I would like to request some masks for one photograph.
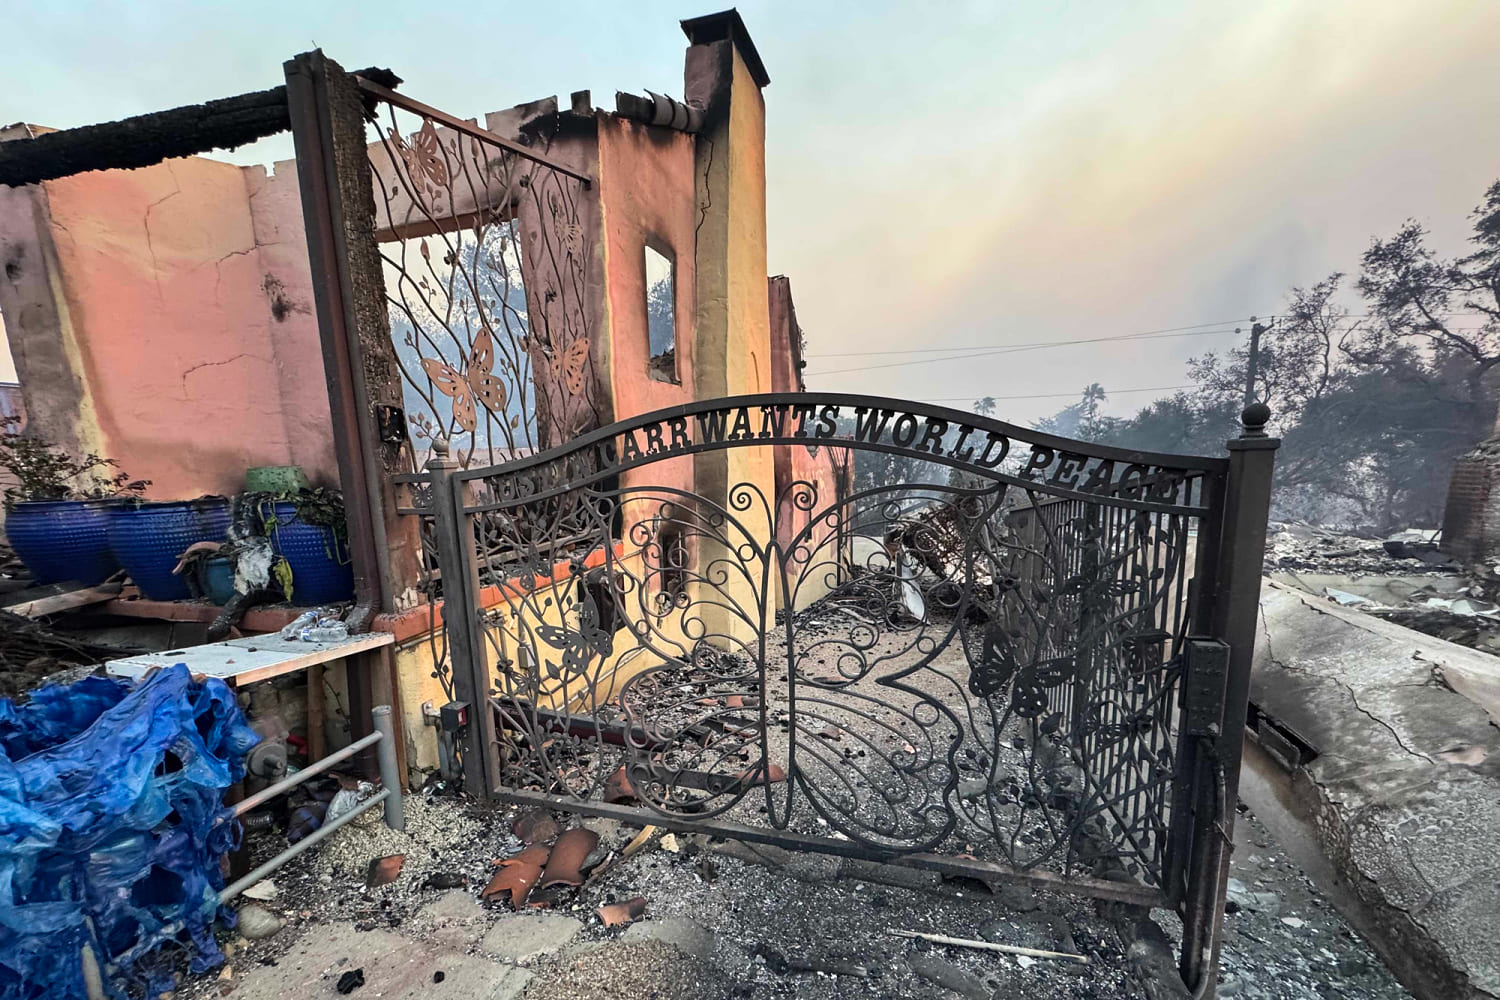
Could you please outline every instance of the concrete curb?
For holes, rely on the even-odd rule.
[[[1491,721],[1490,687],[1500,675],[1500,660],[1355,612],[1268,581],[1262,596],[1251,699],[1266,718],[1247,756],[1243,797],[1353,924],[1365,935],[1402,982],[1422,1000],[1482,999],[1500,995],[1500,939],[1492,931],[1500,906],[1500,731]],[[1287,731],[1314,751],[1288,751]]]

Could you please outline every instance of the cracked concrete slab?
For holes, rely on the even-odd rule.
[[[480,943],[481,950],[497,957],[511,961],[524,962],[559,951],[576,937],[583,925],[580,921],[567,915],[545,911],[509,914],[495,921]]]
[[[365,983],[360,995],[379,996],[387,1000],[410,1000],[431,995],[437,981],[447,995],[482,1000],[513,1000],[521,995],[532,976],[529,972],[473,955],[467,955],[383,930],[359,931],[351,924],[306,927],[298,941],[272,965],[252,966],[237,982],[233,995],[239,1000],[281,1000],[287,996],[307,1000],[337,996],[336,984],[343,972],[362,969]]]
[[[1497,706],[1464,695],[1490,677],[1500,678],[1500,661],[1268,582],[1261,598],[1262,617],[1252,682],[1252,698],[1266,715],[1291,727],[1319,753],[1288,779],[1304,801],[1319,848],[1365,914],[1365,924],[1388,961],[1419,997],[1476,998],[1500,996],[1500,940],[1492,931],[1494,915],[1500,911],[1500,729],[1491,721]]]

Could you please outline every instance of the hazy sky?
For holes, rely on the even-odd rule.
[[[946,400],[961,406],[976,396],[1070,393],[1093,380],[1116,392],[1110,410],[1124,413],[1151,396],[1123,390],[1185,384],[1185,358],[1233,342],[1231,332],[916,364],[935,355],[863,352],[1047,342],[1215,323],[1226,329],[1282,307],[1287,288],[1356,267],[1363,247],[1410,215],[1430,225],[1442,250],[1461,250],[1467,214],[1500,171],[1499,1],[1487,0],[1356,0],[1064,2],[1025,3],[744,3],[739,6],[773,79],[768,91],[769,271],[791,275],[814,387]],[[586,87],[607,107],[616,89],[680,92],[684,41],[675,21],[713,9],[676,4],[344,3],[1,3],[7,41],[0,67],[0,120],[74,126],[276,85],[284,58],[318,44],[346,66],[389,65],[407,80],[402,90],[464,116]],[[1025,422],[1063,406],[1066,399],[1003,400],[999,415]],[[285,139],[236,156],[241,162],[289,155]]]

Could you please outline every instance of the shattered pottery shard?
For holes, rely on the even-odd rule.
[[[512,827],[512,832],[527,845],[549,842],[559,835],[560,827],[549,811],[538,809],[526,813],[517,818]]]
[[[786,774],[783,768],[773,762],[767,765],[758,764],[742,774],[740,780],[747,783],[758,784],[765,780],[771,783],[778,783],[786,780]]]
[[[369,864],[367,871],[367,886],[372,888],[389,884],[395,881],[401,872],[405,858],[404,854],[395,854],[388,856],[372,859]]]
[[[517,860],[509,860],[504,862],[481,894],[481,899],[485,901],[503,897],[508,898],[512,908],[518,910],[523,907],[533,887],[541,876],[542,870],[538,864]]]
[[[625,768],[622,764],[606,781],[603,790],[603,801],[610,804],[627,803],[636,803],[636,796],[633,788],[626,773]]]
[[[598,906],[597,912],[604,926],[611,927],[630,923],[640,918],[644,914],[646,907],[646,900],[639,896],[627,901]]]
[[[566,831],[558,837],[540,883],[543,887],[559,884],[577,886],[583,883],[582,864],[598,844],[598,834],[581,826]]]
[[[537,844],[526,848],[518,853],[496,861],[497,866],[516,864],[524,864],[533,865],[539,868],[544,867],[550,857],[551,849],[544,845]]]

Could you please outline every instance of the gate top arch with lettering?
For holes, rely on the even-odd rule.
[[[457,479],[487,481],[484,500],[466,507],[472,512],[500,509],[547,498],[655,462],[709,451],[770,445],[826,446],[909,456],[1064,499],[1081,499],[1129,508],[1202,517],[1212,510],[1204,485],[1222,479],[1229,467],[1227,458],[1147,452],[1067,439],[951,408],[891,398],[839,393],[800,392],[746,395],[693,402],[632,417],[585,434],[564,445],[498,465],[464,470]]]

